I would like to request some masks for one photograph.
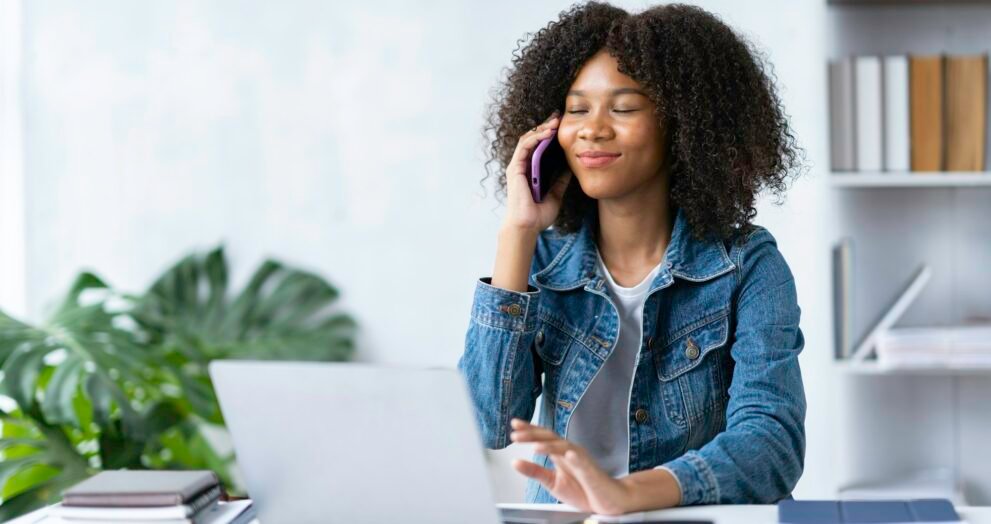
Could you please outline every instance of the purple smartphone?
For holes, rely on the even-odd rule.
[[[555,128],[550,137],[541,140],[536,147],[531,157],[529,173],[531,192],[534,202],[538,203],[542,202],[551,184],[542,182],[540,167],[542,157],[544,153],[555,139],[557,131]]]

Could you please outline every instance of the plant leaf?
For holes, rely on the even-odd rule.
[[[55,424],[68,424],[77,427],[81,426],[74,410],[73,402],[82,374],[80,369],[84,362],[77,356],[71,355],[57,367],[46,387],[44,399],[42,403],[42,411],[45,415],[47,422]]]

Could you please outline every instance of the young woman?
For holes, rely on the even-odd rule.
[[[564,502],[588,511],[610,514],[688,504],[769,503],[789,496],[803,469],[805,399],[798,358],[804,344],[793,277],[770,232],[753,224],[756,196],[764,188],[781,197],[800,155],[773,86],[751,46],[710,13],[690,5],[662,5],[634,15],[605,3],[591,2],[562,13],[559,20],[538,31],[518,56],[490,112],[488,131],[494,132],[489,164],[498,162],[508,202],[492,276],[477,281],[464,354],[457,364],[466,377],[486,446],[499,449],[513,442],[535,443],[535,461],[516,461],[514,467],[529,478],[526,499],[531,502]],[[533,203],[525,172],[532,150],[555,129],[561,153],[545,164],[556,183],[544,203]],[[528,424],[541,394],[540,426]]]

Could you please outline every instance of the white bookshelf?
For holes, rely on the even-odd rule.
[[[830,246],[844,236],[853,240],[852,337],[859,342],[902,290],[916,268],[925,263],[933,269],[932,279],[896,326],[963,325],[975,319],[991,317],[991,172],[832,172],[828,175],[837,212],[836,237],[828,239]],[[842,416],[835,430],[841,459],[836,466],[839,483],[848,485],[886,478],[894,485],[905,471],[939,467],[950,468],[968,504],[991,505],[991,463],[984,444],[991,439],[991,369],[937,365],[914,368],[886,368],[873,358],[862,361],[834,360],[833,366],[840,376],[837,400]],[[852,55],[925,54],[971,54],[991,52],[991,1],[826,0],[826,59],[833,60]],[[825,108],[829,101],[827,85],[821,98]],[[985,150],[991,154],[991,132]],[[828,121],[822,123],[829,137]]]
[[[830,176],[830,183],[833,187],[842,188],[870,188],[891,187],[914,188],[937,187],[977,187],[984,186],[991,187],[991,172],[919,172],[903,173],[881,172],[833,172]]]
[[[986,377],[991,378],[991,367],[983,368],[965,367],[950,365],[917,366],[909,367],[885,367],[876,360],[869,359],[861,361],[836,361],[835,366],[843,373],[854,375],[916,376],[939,376],[944,377],[965,376]]]

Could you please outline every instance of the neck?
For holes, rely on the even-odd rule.
[[[598,221],[597,242],[600,254],[609,267],[625,270],[656,266],[663,258],[671,237],[674,221],[674,210],[670,202],[668,176],[657,176],[647,185],[617,199],[599,199],[598,204]]]

